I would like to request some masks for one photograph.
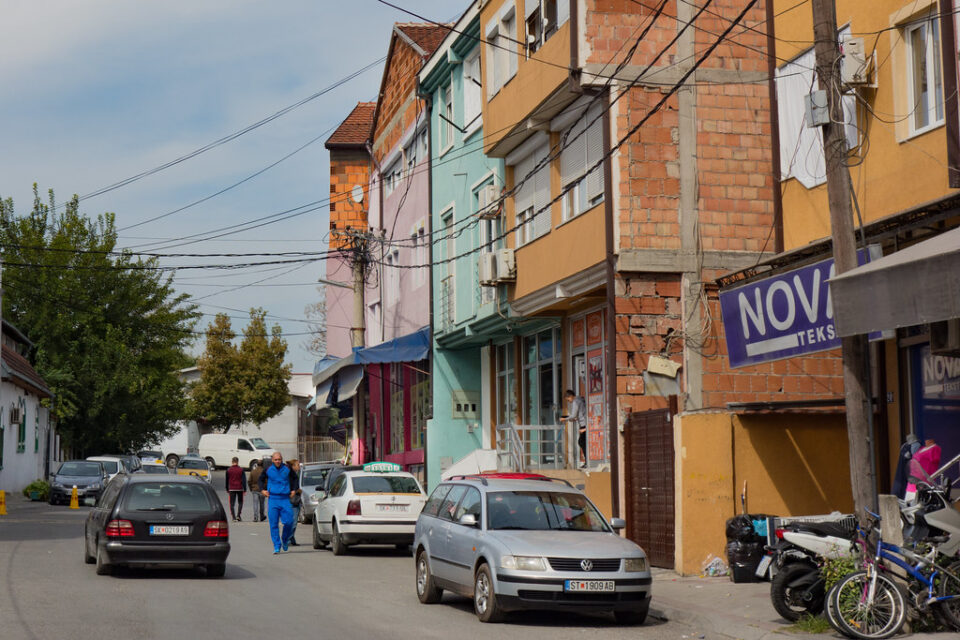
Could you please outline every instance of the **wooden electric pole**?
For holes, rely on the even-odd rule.
[[[841,81],[837,74],[841,54],[837,39],[836,9],[834,0],[812,0],[816,69],[820,89],[826,91],[830,122],[822,126],[835,271],[837,275],[857,267],[857,261],[850,184],[846,162],[847,152],[841,93]],[[846,417],[848,433],[851,486],[856,512],[862,518],[867,508],[874,508],[875,481],[870,452],[872,444],[868,426],[867,412],[871,410],[866,376],[867,338],[863,335],[841,338]]]

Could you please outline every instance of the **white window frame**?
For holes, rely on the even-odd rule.
[[[444,96],[442,108],[444,117],[441,120],[442,144],[445,151],[453,146],[455,138],[454,129],[455,115],[453,85],[450,83],[444,89]]]
[[[464,130],[465,128],[464,138],[468,137],[482,126],[481,112],[482,108],[482,66],[479,46],[472,53],[465,58],[462,67]]]
[[[552,228],[552,212],[550,175],[551,171],[550,162],[543,162],[550,152],[549,139],[543,135],[544,142],[536,146],[516,158],[508,157],[507,161],[513,168],[515,227],[515,240],[518,248],[530,243],[550,232]],[[531,177],[521,184],[524,179],[539,164],[543,164]],[[526,142],[518,149],[523,149]]]
[[[604,201],[604,167],[602,163],[589,174],[585,173],[587,168],[592,166],[603,157],[603,129],[602,104],[594,103],[583,111],[582,115],[564,131],[561,140],[566,136],[566,145],[560,154],[562,187],[565,191],[562,201],[562,221],[566,222],[591,209]]]
[[[403,157],[398,155],[387,167],[383,173],[384,197],[389,197],[402,181],[403,173]]]
[[[399,271],[399,249],[388,249],[384,258],[384,288],[382,296],[383,300],[383,307],[385,310],[393,308],[399,301],[399,288],[400,284]]]
[[[910,136],[916,136],[943,125],[945,121],[944,86],[940,52],[942,41],[938,19],[932,16],[926,20],[905,27],[903,37],[906,46],[907,88],[908,103],[911,115],[908,119],[910,126]],[[917,44],[915,39],[920,33],[923,39],[925,67],[928,99],[932,97],[931,103],[926,109],[922,109],[922,98],[916,94],[917,79],[914,68],[914,55]],[[925,122],[919,123],[920,116],[925,116]]]
[[[496,16],[487,23],[486,31],[486,39],[488,46],[488,54],[487,85],[488,89],[487,100],[493,98],[516,74],[518,65],[517,38],[517,14],[515,5],[507,2],[499,11]]]
[[[527,40],[526,52],[528,57],[541,48],[569,19],[569,0],[524,0],[525,11],[524,30]],[[531,41],[530,35],[535,36]]]

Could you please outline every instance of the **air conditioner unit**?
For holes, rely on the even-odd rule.
[[[497,283],[497,255],[492,252],[480,253],[479,260],[479,282],[481,286],[495,286]]]
[[[499,194],[494,184],[490,184],[485,186],[479,191],[478,196],[480,209],[479,216],[482,219],[497,219],[500,215],[502,208],[502,204],[499,198]]]
[[[496,252],[496,273],[498,282],[513,282],[516,278],[516,267],[514,249],[501,249]]]
[[[931,354],[936,355],[960,356],[960,318],[945,321],[930,323],[930,346]]]
[[[840,66],[841,74],[841,80],[844,85],[853,86],[871,85],[871,68],[872,58],[865,53],[863,38],[847,38],[842,43],[842,57]]]

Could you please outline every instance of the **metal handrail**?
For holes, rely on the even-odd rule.
[[[525,465],[521,453],[523,444],[518,432],[513,424],[502,424],[497,426],[498,433],[503,434],[508,442],[510,448],[502,449],[504,437],[498,438],[498,453],[504,453],[510,456],[517,471],[525,472]]]
[[[565,469],[565,458],[563,443],[564,426],[560,425],[524,425],[504,424],[497,427],[498,432],[504,434],[498,441],[498,453],[509,455],[516,469],[521,472],[541,468]]]

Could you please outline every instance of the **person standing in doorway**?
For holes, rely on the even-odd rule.
[[[248,483],[249,489],[253,494],[253,521],[258,522],[266,519],[265,499],[262,494],[259,480],[262,472],[262,468],[259,462],[254,459],[251,464]]]
[[[586,429],[587,425],[586,410],[586,404],[584,398],[575,394],[573,390],[568,389],[564,394],[568,404],[568,414],[562,420],[575,425],[578,431],[578,445],[580,452],[580,462],[579,466],[582,468],[586,466]]]
[[[294,512],[293,524],[289,544],[292,546],[299,546],[295,538],[295,534],[300,518],[302,503],[301,497],[302,493],[299,487],[296,491],[296,495],[292,496],[290,501]],[[298,459],[291,459],[287,464],[298,479],[300,474],[300,465]]]
[[[260,477],[261,494],[268,499],[268,517],[272,542],[275,554],[288,551],[289,541],[293,531],[293,510],[291,502],[299,488],[298,476],[283,462],[283,455],[279,452],[274,452],[271,459],[272,464],[266,468]]]
[[[226,489],[229,495],[229,501],[231,516],[234,522],[240,522],[244,499],[244,494],[247,489],[246,473],[243,468],[239,466],[237,457],[233,457],[231,466],[226,470],[225,479]]]

